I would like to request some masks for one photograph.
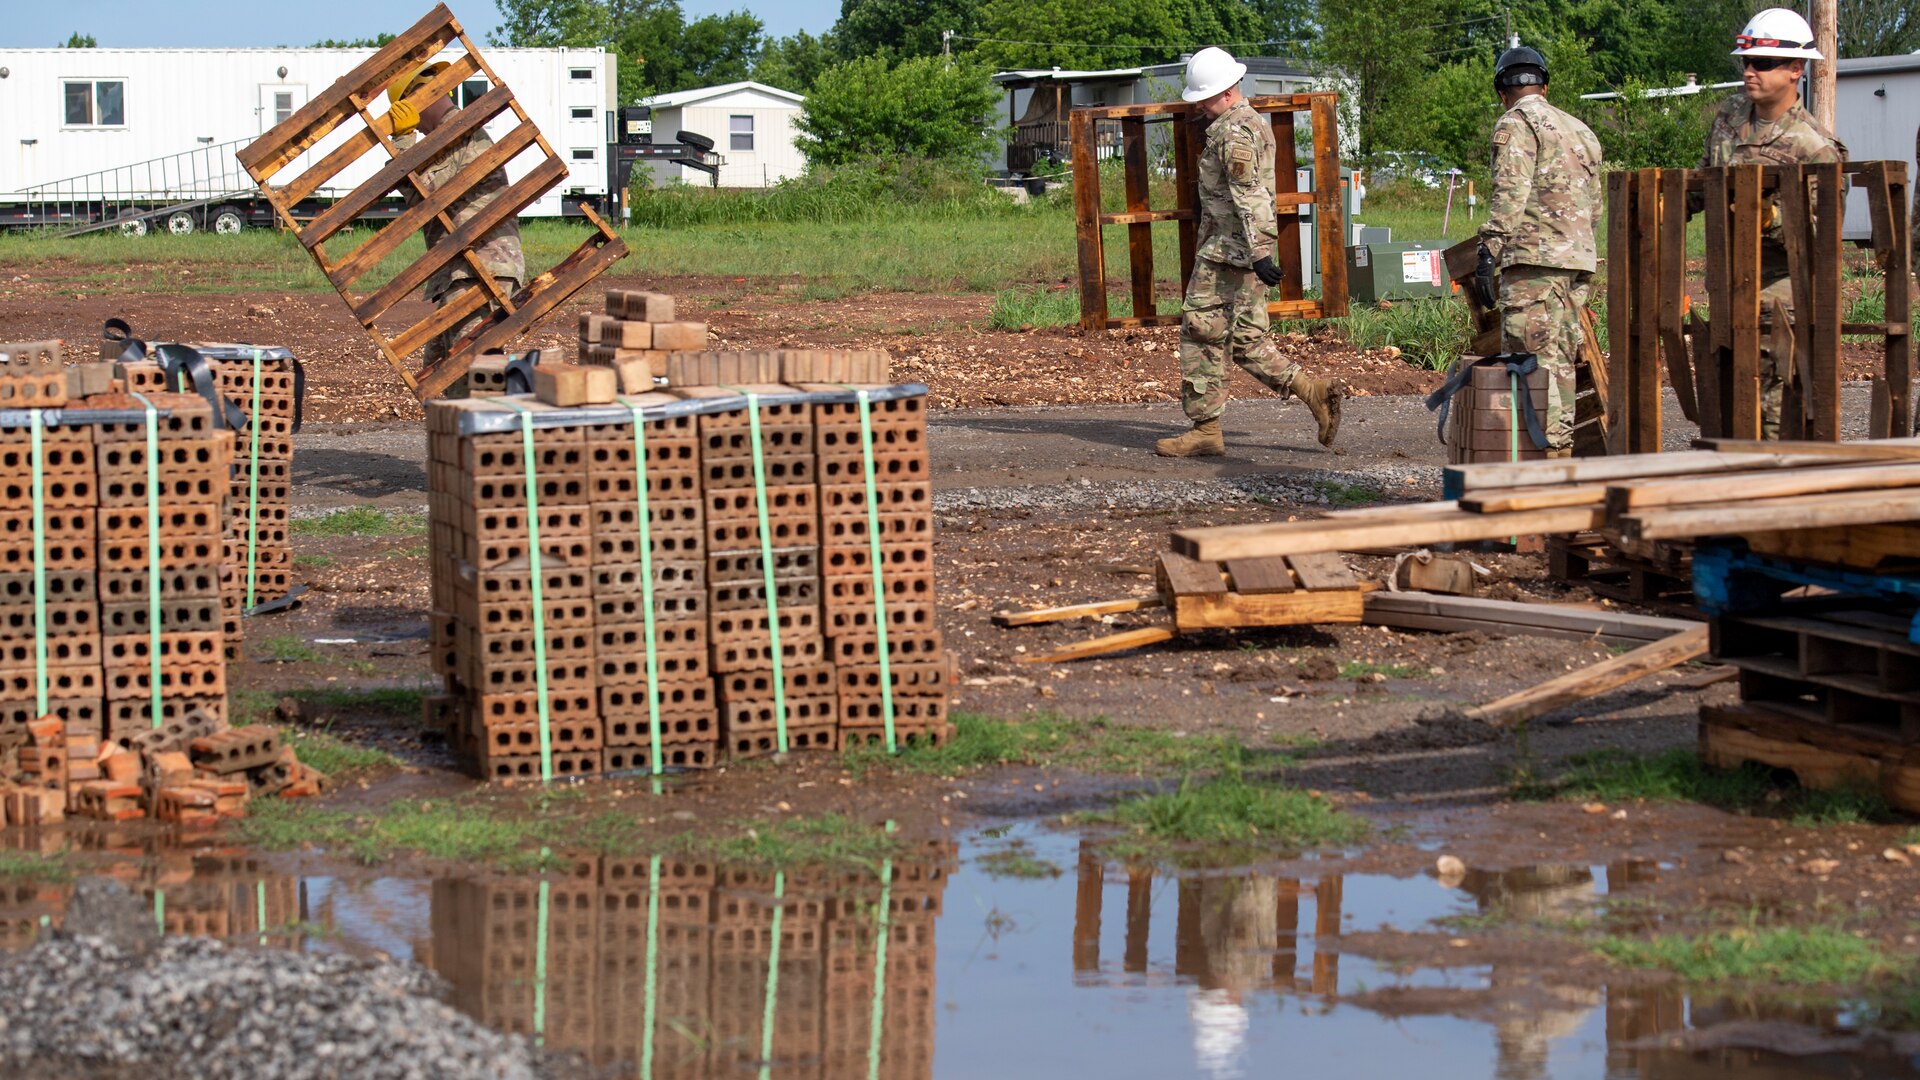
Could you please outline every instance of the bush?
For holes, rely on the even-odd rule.
[[[801,133],[797,141],[810,164],[838,166],[877,156],[913,157],[977,165],[991,152],[1001,134],[993,125],[1002,97],[987,67],[933,56],[912,58],[892,67],[883,56],[868,56],[829,68],[818,76],[797,125]]]
[[[652,228],[800,222],[833,223],[881,219],[910,213],[915,218],[966,218],[1023,212],[1011,199],[985,186],[977,168],[910,158],[874,158],[839,166],[818,166],[766,189],[717,189],[695,186],[633,187],[630,203],[633,225]]]

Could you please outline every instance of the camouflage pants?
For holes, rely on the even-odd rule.
[[[1182,378],[1181,397],[1187,417],[1196,424],[1220,418],[1226,401],[1226,361],[1229,354],[1232,360],[1281,396],[1286,397],[1300,366],[1281,357],[1268,335],[1267,288],[1251,269],[1197,258],[1183,304],[1179,351]]]
[[[424,363],[430,367],[445,359],[460,340],[491,318],[499,308],[488,301],[428,342],[424,349]],[[453,283],[448,292],[429,298],[437,308],[446,306],[449,301],[464,294],[464,286],[473,284],[471,279],[463,279]],[[511,297],[520,287],[521,283],[515,278],[496,277],[495,280],[502,292]]]
[[[1544,424],[1549,449],[1571,449],[1576,389],[1575,365],[1584,339],[1579,314],[1587,302],[1591,274],[1585,271],[1518,265],[1505,268],[1499,275],[1499,302],[1502,320],[1502,350],[1509,353],[1532,353],[1549,376],[1548,402]]]
[[[1777,356],[1771,348],[1763,346],[1760,351],[1760,379],[1761,439],[1777,440],[1780,436],[1784,389],[1792,376],[1789,367],[1792,362],[1791,357]],[[1793,318],[1791,278],[1782,278],[1764,286],[1760,292],[1762,340],[1766,340],[1772,327],[1774,305],[1778,300],[1790,326]]]

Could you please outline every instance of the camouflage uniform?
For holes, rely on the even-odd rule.
[[[1798,101],[1777,120],[1767,124],[1753,116],[1753,106],[1742,91],[1722,103],[1708,132],[1701,168],[1741,164],[1780,165],[1829,163],[1846,160],[1846,147],[1825,130]],[[1765,223],[1761,234],[1762,331],[1772,326],[1772,311],[1777,308],[1787,320],[1792,320],[1792,293],[1786,249],[1776,194],[1766,194],[1763,212]],[[1761,349],[1762,438],[1778,439],[1784,387],[1790,373],[1784,369],[1789,358],[1775,356],[1770,348]]]
[[[1270,182],[1275,175],[1275,150],[1269,123],[1243,100],[1208,124],[1200,160],[1198,250],[1182,308],[1180,348],[1182,402],[1187,416],[1196,423],[1219,419],[1227,398],[1225,361],[1228,356],[1283,398],[1288,395],[1300,366],[1281,358],[1268,335],[1267,289],[1251,268],[1254,262],[1274,255],[1278,230]]]
[[[525,280],[525,264],[516,218],[509,217],[487,234],[472,249],[479,262],[495,278],[501,291],[511,296]],[[435,191],[495,145],[483,130],[478,130],[428,168],[424,178],[428,191]],[[508,186],[504,168],[497,168],[451,205],[447,214],[456,227],[476,216],[502,196]],[[422,291],[438,308],[463,292],[462,285],[478,281],[472,265],[463,257],[449,261],[429,278]],[[446,357],[457,342],[492,316],[495,309],[491,302],[479,308],[428,343],[423,356],[429,366]],[[429,250],[449,233],[435,217],[423,227],[423,237]],[[419,197],[409,192],[408,205],[416,203]]]
[[[1596,267],[1595,224],[1601,208],[1601,149],[1591,129],[1535,93],[1523,97],[1498,120],[1493,131],[1493,185],[1488,216],[1479,234],[1498,267],[1503,351],[1533,353],[1551,379],[1544,427],[1550,449],[1571,449],[1575,404],[1575,366],[1583,341],[1580,313],[1586,306],[1590,279]]]

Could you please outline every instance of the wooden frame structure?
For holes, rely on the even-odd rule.
[[[1608,176],[1608,316],[1611,357],[1607,404],[1609,453],[1647,453],[1661,449],[1660,392],[1663,369],[1687,418],[1699,424],[1703,438],[1759,439],[1762,346],[1792,353],[1796,372],[1783,397],[1780,438],[1837,442],[1840,430],[1840,360],[1842,335],[1878,335],[1886,345],[1883,373],[1877,380],[1871,438],[1908,435],[1913,429],[1913,412],[1908,181],[1905,161],[1869,161],[1795,166],[1740,165],[1706,169],[1650,169],[1614,172]],[[1875,262],[1886,274],[1885,322],[1845,323],[1842,278],[1843,178],[1867,190]],[[1788,256],[1794,321],[1791,328],[1775,323],[1762,341],[1761,246],[1769,192],[1775,193]],[[1707,316],[1690,311],[1686,288],[1686,230],[1690,201],[1704,206]]]
[[[1167,221],[1178,222],[1182,291],[1192,273],[1198,242],[1198,164],[1204,132],[1194,119],[1196,106],[1186,101],[1075,109],[1069,114],[1083,330],[1178,325],[1181,316],[1160,314],[1156,306],[1152,224]],[[1319,92],[1250,98],[1254,110],[1269,115],[1276,145],[1275,206],[1279,231],[1275,258],[1284,273],[1279,300],[1268,303],[1272,317],[1317,319],[1345,316],[1348,303],[1335,93]],[[1102,213],[1095,125],[1101,120],[1120,123],[1126,210],[1118,213]],[[1104,226],[1126,225],[1134,316],[1118,318],[1108,316]],[[1176,206],[1172,210],[1149,207],[1149,124],[1171,123]],[[1322,300],[1304,299],[1299,208],[1311,205],[1318,228]],[[1302,193],[1298,182],[1296,113],[1309,112],[1312,125],[1315,189]]]
[[[273,207],[282,224],[295,235],[411,390],[422,400],[443,394],[481,353],[503,349],[626,254],[625,245],[605,222],[582,205],[595,233],[563,261],[507,296],[472,251],[491,229],[512,218],[566,177],[569,166],[557,155],[445,5],[440,3],[428,15],[236,155]],[[472,78],[483,75],[493,88],[451,117],[443,126],[403,150],[393,143],[391,114],[371,112],[393,79],[428,62],[445,47],[456,42],[467,51],[407,99],[420,109]],[[478,276],[427,317],[392,334],[379,328],[381,318],[443,267],[463,259]],[[519,123],[477,161],[437,189],[427,189],[425,171],[489,121],[509,111]],[[448,211],[463,194],[522,153],[536,147],[542,159],[481,214],[456,228]],[[366,181],[309,220],[296,219],[292,209],[367,152],[384,149],[391,161]],[[323,246],[396,188],[419,197],[402,215],[342,255],[330,255]],[[356,295],[352,287],[430,220],[438,220],[448,235],[385,284]],[[415,371],[406,358],[461,320],[490,306],[499,309],[493,318],[455,344],[443,361]],[[276,185],[277,174],[355,117],[364,125],[291,180]]]

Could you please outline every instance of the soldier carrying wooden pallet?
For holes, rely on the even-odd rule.
[[[404,98],[449,65],[436,61],[391,82],[388,93],[395,145],[410,146],[420,133],[431,135],[457,108],[451,93],[418,110]],[[516,218],[510,215],[471,248],[474,255],[493,277],[502,293],[511,297],[525,281],[525,264]],[[423,178],[429,193],[445,185],[495,145],[483,128],[479,127],[428,167]],[[509,188],[504,167],[499,167],[471,187],[447,208],[447,216],[456,228],[482,213]],[[448,259],[425,283],[422,294],[440,308],[460,294],[463,282],[478,288],[476,272],[465,258]],[[425,346],[424,361],[429,368],[446,357],[457,342],[492,317],[498,307],[490,301],[438,335]],[[435,217],[426,223],[422,233],[429,251],[449,234]],[[409,207],[420,201],[421,196],[409,189],[406,194]]]
[[[1796,11],[1773,7],[1755,14],[1737,38],[1733,55],[1742,68],[1743,90],[1722,103],[1708,132],[1701,168],[1742,164],[1783,165],[1844,162],[1847,149],[1801,105],[1798,86],[1808,60],[1821,58],[1811,27]],[[1762,333],[1792,325],[1792,284],[1777,193],[1765,194],[1761,250]],[[1779,438],[1783,393],[1793,360],[1789,349],[1764,347],[1761,351],[1761,432],[1764,439]],[[1703,205],[1698,194],[1689,196],[1689,212],[1697,212]]]
[[[1344,388],[1339,382],[1309,376],[1279,355],[1269,335],[1267,290],[1283,279],[1274,259],[1278,232],[1272,182],[1275,175],[1275,146],[1269,124],[1247,102],[1238,85],[1248,69],[1221,48],[1210,47],[1197,52],[1187,65],[1184,100],[1197,103],[1197,119],[1206,121],[1199,171],[1198,248],[1182,311],[1180,350],[1182,404],[1194,428],[1184,435],[1157,441],[1156,454],[1176,457],[1217,456],[1226,453],[1219,423],[1227,397],[1225,361],[1228,357],[1282,397],[1298,396],[1318,421],[1318,442],[1329,447],[1337,436]]]

